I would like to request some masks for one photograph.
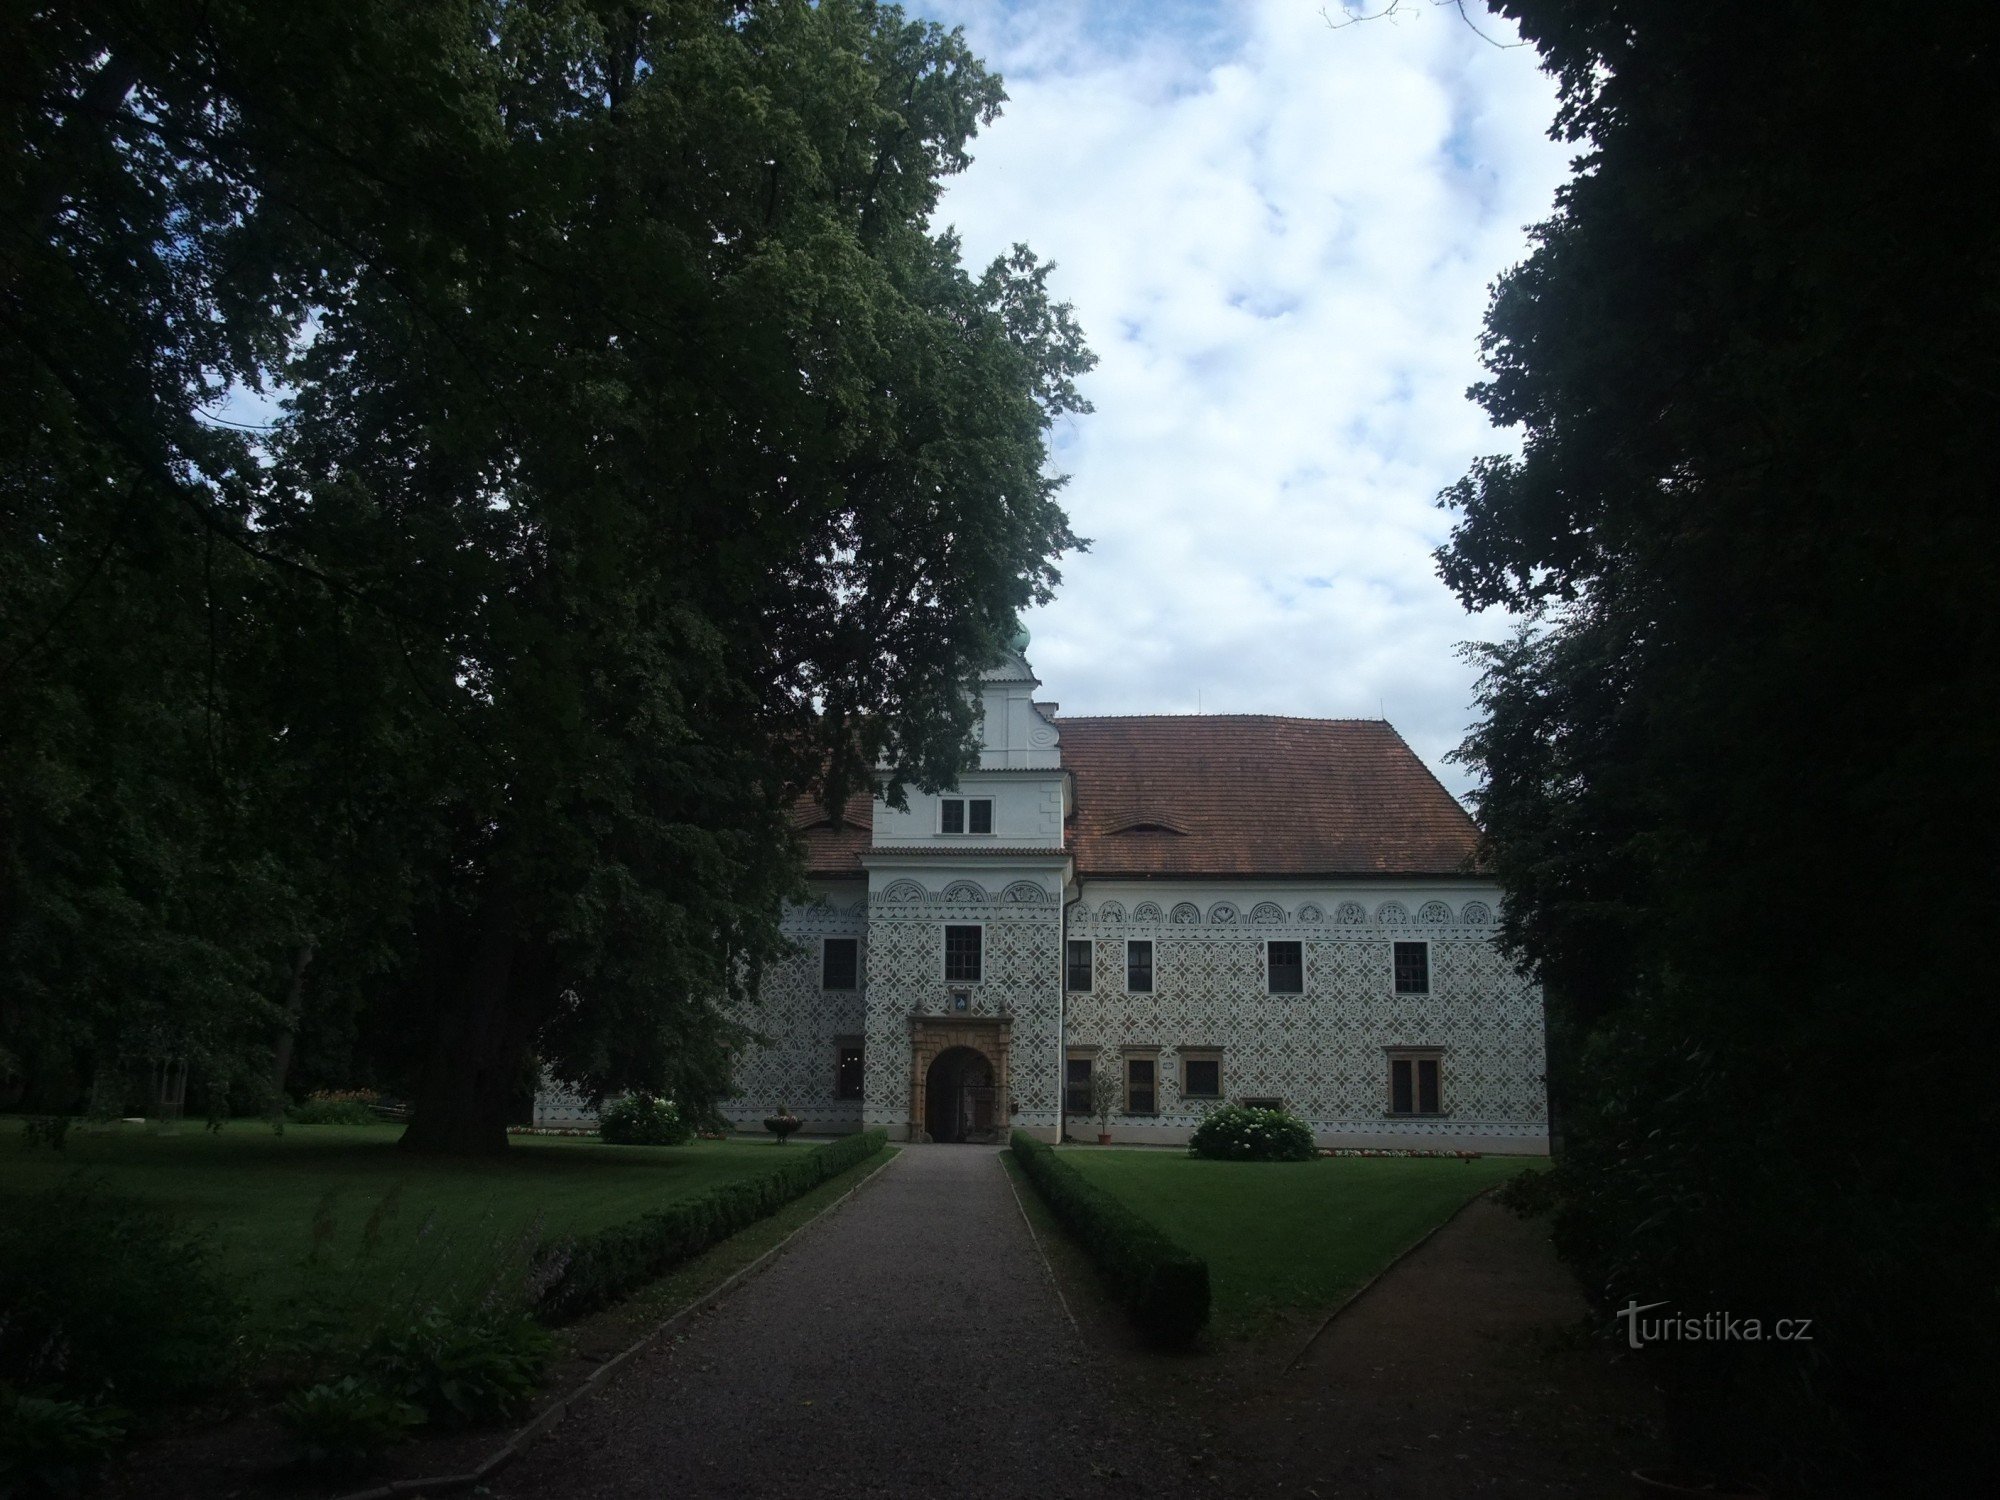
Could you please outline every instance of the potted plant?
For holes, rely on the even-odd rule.
[[[1090,1090],[1091,1113],[1099,1122],[1098,1145],[1111,1144],[1110,1120],[1120,1101],[1118,1081],[1110,1072],[1102,1069],[1093,1069]]]
[[[764,1127],[776,1136],[776,1143],[782,1145],[790,1135],[800,1129],[802,1123],[785,1105],[781,1104],[776,1114],[763,1120]]]

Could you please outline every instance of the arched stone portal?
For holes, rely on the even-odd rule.
[[[925,1082],[925,1127],[933,1141],[944,1143],[989,1142],[997,1138],[997,1095],[993,1065],[984,1053],[964,1045],[945,1049],[930,1063]]]
[[[953,1104],[940,1103],[935,1114],[931,1103],[934,1074],[941,1097],[958,1095],[962,1089],[986,1090],[959,1098],[959,1124],[950,1139],[987,1143],[1002,1139],[1010,1124],[1010,1021],[1003,1016],[921,1016],[911,1017],[912,1038],[908,1136],[910,1140],[939,1139],[933,1125],[950,1121]],[[958,1060],[940,1070],[936,1065],[953,1053],[971,1054],[987,1066],[983,1076],[970,1061]],[[969,1103],[975,1111],[969,1124],[962,1107]],[[969,1078],[960,1069],[971,1069]]]

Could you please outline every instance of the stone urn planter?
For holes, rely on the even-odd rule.
[[[1111,1133],[1107,1131],[1100,1131],[1097,1136],[1097,1143],[1101,1146],[1107,1146],[1111,1144],[1113,1138]]]
[[[777,1113],[763,1121],[764,1128],[776,1137],[776,1144],[784,1144],[788,1137],[800,1129],[802,1122],[785,1107],[781,1105]]]

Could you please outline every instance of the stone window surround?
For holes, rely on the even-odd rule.
[[[1161,1112],[1161,1085],[1159,1058],[1162,1049],[1155,1045],[1127,1045],[1119,1048],[1122,1101],[1120,1114],[1145,1118],[1157,1117]],[[1130,1107],[1131,1083],[1131,1064],[1136,1061],[1150,1062],[1153,1069],[1153,1108],[1145,1111],[1135,1111]]]
[[[1069,1073],[1070,1063],[1083,1062],[1090,1064],[1092,1080],[1096,1078],[1098,1061],[1103,1048],[1096,1044],[1080,1044],[1065,1046],[1062,1087],[1062,1102],[1064,1116],[1071,1118],[1086,1118],[1090,1116],[1088,1096],[1084,1100],[1082,1109],[1071,1108]]]
[[[1177,1058],[1180,1095],[1183,1100],[1222,1101],[1226,1096],[1226,1078],[1224,1072],[1224,1049],[1218,1046],[1183,1046],[1177,1049]],[[1189,1091],[1187,1083],[1187,1065],[1191,1062],[1215,1062],[1217,1074],[1217,1087],[1213,1094],[1194,1094]]]
[[[1443,1119],[1451,1116],[1447,1086],[1447,1058],[1450,1048],[1440,1045],[1390,1045],[1383,1048],[1385,1061],[1384,1080],[1384,1117],[1396,1119]],[[1438,1109],[1434,1112],[1426,1112],[1413,1107],[1420,1102],[1415,1064],[1424,1061],[1435,1062],[1437,1070]],[[1413,1108],[1409,1111],[1395,1111],[1394,1106],[1394,1064],[1400,1060],[1412,1063],[1411,1082]]]

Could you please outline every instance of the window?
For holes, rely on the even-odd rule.
[[[1092,943],[1088,940],[1068,940],[1066,947],[1066,987],[1069,991],[1086,993],[1092,991],[1093,967]]]
[[[944,930],[944,977],[947,982],[966,983],[980,981],[982,973],[982,951],[983,929],[980,925],[947,925]]]
[[[1153,942],[1145,940],[1135,940],[1127,942],[1126,968],[1126,990],[1133,993],[1150,993],[1153,989]]]
[[[1304,992],[1304,978],[1302,943],[1298,941],[1272,941],[1267,943],[1267,970],[1268,992],[1274,994],[1295,994]]]
[[[1398,941],[1393,944],[1394,980],[1394,992],[1398,994],[1429,994],[1428,943],[1423,941]]]
[[[845,1100],[858,1100],[863,1098],[863,1048],[859,1045],[842,1045],[838,1048],[835,1098]]]
[[[1442,1115],[1441,1078],[1442,1057],[1436,1052],[1413,1052],[1390,1055],[1389,1094],[1389,1112],[1394,1115]]]
[[[1075,1116],[1089,1116],[1092,1112],[1091,1090],[1093,1065],[1091,1059],[1086,1057],[1070,1057],[1065,1062],[1065,1109],[1067,1114]]]
[[[1243,1108],[1263,1110],[1279,1110],[1283,1108],[1283,1099],[1276,1096],[1246,1096],[1239,1101]]]
[[[947,834],[991,834],[994,830],[994,805],[992,798],[945,798],[940,800],[940,831]]]
[[[1126,1076],[1125,1109],[1126,1114],[1157,1114],[1157,1059],[1149,1057],[1128,1057],[1125,1061]]]
[[[828,938],[823,941],[822,956],[822,990],[851,991],[858,987],[858,938]]]
[[[1222,1093],[1221,1082],[1221,1058],[1212,1054],[1182,1054],[1181,1094],[1184,1099],[1220,1099]]]

